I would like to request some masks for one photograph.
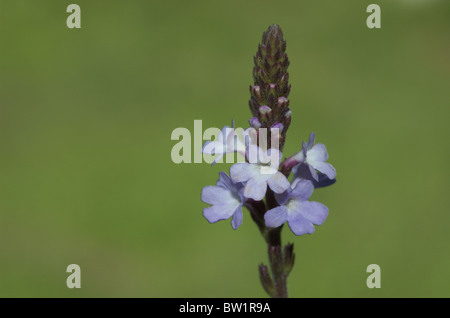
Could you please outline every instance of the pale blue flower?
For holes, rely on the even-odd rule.
[[[201,200],[206,203],[212,205],[211,207],[207,207],[203,209],[203,215],[211,224],[222,220],[228,219],[232,217],[231,226],[236,230],[242,223],[243,216],[242,207],[245,201],[243,193],[243,185],[240,183],[234,183],[225,172],[219,172],[219,179],[216,184],[216,186],[206,186],[202,189]]]
[[[217,162],[227,153],[237,152],[243,155],[245,154],[245,150],[246,148],[243,133],[239,135],[236,131],[234,125],[234,120],[232,123],[232,127],[226,126],[223,127],[220,134],[218,135],[216,140],[212,141],[206,141],[202,148],[202,153],[212,155],[217,155],[212,165],[213,165]]]
[[[300,163],[292,169],[294,173],[295,178],[310,179],[311,181],[311,178],[317,182],[319,181],[319,176],[316,170],[317,170],[328,177],[328,179],[332,180],[336,178],[336,172],[334,167],[330,164],[326,162],[328,159],[328,154],[325,145],[320,143],[314,144],[315,140],[315,133],[311,133],[309,138],[308,143],[303,142],[302,149],[301,151],[292,157],[295,160]]]
[[[271,149],[265,151],[258,147],[250,144],[247,157],[251,163],[237,163],[230,167],[230,173],[231,179],[235,182],[245,182],[244,195],[246,198],[250,198],[254,200],[259,201],[263,199],[267,190],[267,185],[276,193],[282,193],[288,189],[290,185],[287,179],[278,169],[280,161],[282,155],[280,151],[276,149]]]
[[[307,201],[313,193],[314,188],[313,184],[310,180],[300,179],[296,179],[291,187],[284,193],[279,195],[275,195],[275,197],[280,206],[274,208],[268,211],[264,215],[266,226],[276,228],[287,222],[292,231],[295,235],[312,234],[315,230],[314,225],[312,224],[320,225],[324,222],[328,215],[328,208],[324,205],[318,202],[311,201]]]

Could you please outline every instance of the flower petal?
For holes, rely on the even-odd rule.
[[[239,202],[232,194],[230,191],[222,187],[218,186],[205,186],[202,190],[201,196],[201,200],[205,203],[213,205],[219,204],[226,204],[229,202],[236,201],[234,202]]]
[[[275,148],[271,148],[266,151],[268,152],[261,151],[263,159],[264,160],[261,160],[262,163],[269,164],[270,162],[270,167],[273,169],[278,170],[278,168],[280,164],[282,156],[282,152],[279,150]]]
[[[211,207],[204,208],[203,210],[203,214],[206,219],[211,223],[214,223],[221,220],[228,219],[232,216],[236,209],[239,205],[238,201],[234,204],[215,205]]]
[[[265,222],[266,226],[271,227],[278,227],[285,223],[287,219],[287,208],[284,206],[278,206],[266,212],[264,215]]]
[[[235,210],[231,223],[233,229],[235,230],[242,224],[243,216],[242,209],[242,205],[238,205],[240,206]]]
[[[285,192],[290,186],[290,184],[288,180],[281,172],[277,172],[277,173],[271,176],[270,177],[267,181],[269,186],[274,192],[279,194]]]
[[[221,154],[220,154],[216,157],[211,165],[212,166],[213,166],[218,162],[222,162],[221,160],[224,155],[223,153]]]
[[[328,209],[325,205],[321,204],[323,203],[306,201],[307,202],[302,202],[300,208],[300,213],[302,217],[312,222],[313,224],[320,225],[325,221],[328,215]]]
[[[227,152],[234,152],[245,153],[246,145],[245,147],[244,141],[242,135],[242,131],[239,135],[235,130],[227,136],[226,144]]]
[[[326,148],[324,144],[318,143],[313,146],[307,153],[307,162],[314,161],[320,161],[324,162],[328,160],[328,154]]]
[[[314,168],[315,167],[313,167],[309,164],[307,165],[310,173],[312,177],[315,181],[319,181],[319,177],[317,173]]]
[[[305,160],[305,155],[303,149],[303,147],[300,151],[291,157],[292,159],[299,163],[303,163]],[[295,174],[297,167],[300,165],[295,165],[292,170]]]
[[[206,141],[203,146],[202,151],[203,154],[213,155],[222,154],[225,152],[225,148],[222,142],[216,141]]]
[[[302,152],[305,158],[306,158],[307,152],[307,145],[303,140],[302,145]]]
[[[235,182],[244,182],[255,176],[259,175],[259,167],[256,165],[252,165],[248,163],[237,163],[233,165],[232,165],[230,169],[230,173],[231,179]]]
[[[305,201],[309,199],[311,196],[313,192],[314,188],[312,181],[304,179],[297,179],[292,183],[296,185],[292,191],[291,197],[295,197],[297,199],[301,201]]]
[[[330,164],[325,162],[315,161],[314,161],[310,163],[310,166],[324,174],[330,179],[335,179],[336,177],[336,171],[334,167]],[[319,181],[318,179],[315,181]]]
[[[294,214],[288,213],[288,222],[289,226],[294,234],[296,235],[313,234],[315,230],[313,224],[308,220],[304,218],[301,214],[297,213]]]
[[[222,187],[226,189],[231,189],[235,188],[235,185],[230,178],[225,172],[221,171],[220,173],[219,171],[219,179],[216,183],[216,185]]]
[[[287,190],[282,193],[278,194],[279,193],[275,193],[275,198],[278,204],[281,205],[285,204],[287,201],[291,196],[292,190],[290,186]]]
[[[253,164],[257,164],[262,162],[265,163],[269,162],[266,157],[266,154],[263,149],[258,146],[254,144],[250,144],[248,147],[246,154],[247,160],[248,158],[249,163]]]
[[[256,200],[256,201],[260,201],[264,198],[267,188],[267,178],[266,178],[262,175],[258,175],[248,180],[248,181],[245,186],[244,191],[244,195],[246,198],[250,198]]]
[[[312,132],[309,137],[308,144],[307,142],[306,149],[309,150],[313,147],[315,140],[315,134],[316,133]]]

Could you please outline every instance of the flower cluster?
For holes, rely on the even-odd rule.
[[[242,208],[246,207],[267,243],[272,276],[269,272],[267,266],[261,264],[259,268],[260,280],[267,293],[273,297],[287,297],[287,288],[286,279],[294,264],[293,243],[281,248],[281,228],[286,222],[295,235],[312,234],[315,230],[314,226],[323,224],[328,215],[328,208],[321,203],[309,200],[315,188],[331,185],[335,182],[336,172],[333,166],[327,162],[328,154],[325,145],[315,142],[315,133],[311,133],[307,142],[303,142],[298,152],[282,161],[282,153],[286,138],[286,134],[291,122],[291,111],[288,98],[291,89],[288,71],[289,62],[286,52],[286,45],[281,28],[277,25],[271,25],[264,34],[254,59],[253,77],[254,83],[250,87],[250,96],[249,105],[252,116],[249,120],[249,127],[244,130],[226,126],[222,130],[221,134],[212,141],[208,141],[201,150],[206,154],[216,155],[213,165],[226,154],[237,152],[245,159],[231,166],[230,173],[220,172],[216,185],[204,187],[201,194],[202,201],[210,205],[203,210],[204,217],[211,223],[231,218],[232,229],[238,229],[243,220]]]
[[[279,162],[282,155],[278,149],[272,148],[266,150],[252,143],[247,144],[245,154],[246,162],[236,163],[230,167],[230,177],[224,172],[220,172],[216,186],[207,186],[203,188],[201,196],[202,201],[213,206],[204,208],[203,215],[211,223],[232,218],[232,229],[237,229],[242,224],[242,208],[245,204],[250,205],[255,201],[262,201],[266,196],[268,188],[274,193],[277,205],[264,213],[265,226],[270,228],[282,226],[287,221],[294,234],[299,235],[315,232],[313,224],[320,225],[324,222],[328,214],[328,208],[323,204],[308,200],[311,196],[315,186],[320,187],[335,180],[336,173],[334,167],[325,161],[329,158],[324,144],[314,144],[315,134],[311,133],[308,143],[303,142],[303,147],[299,152],[288,158],[280,165]],[[217,154],[221,157],[225,152],[236,151],[235,147],[223,147],[217,143],[218,150],[209,152]],[[287,177],[281,170],[289,165],[294,175],[290,183]],[[218,138],[226,141],[231,134],[235,134],[234,129],[226,136]],[[253,154],[256,160],[252,160]],[[270,158],[279,158],[274,160]]]

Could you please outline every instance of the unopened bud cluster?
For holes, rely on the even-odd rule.
[[[254,64],[253,73],[254,85],[250,85],[250,91],[251,97],[249,101],[249,105],[253,116],[249,122],[252,127],[257,128],[279,128],[281,132],[280,141],[280,150],[282,150],[287,130],[291,121],[291,114],[288,97],[290,91],[289,76],[287,69],[290,63],[286,53],[286,45],[281,28],[277,25],[272,25],[264,32],[261,43],[259,44],[257,53],[254,57]]]

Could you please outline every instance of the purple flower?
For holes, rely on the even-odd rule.
[[[217,140],[211,141],[206,141],[202,148],[202,153],[212,155],[218,155],[213,162],[212,166],[217,162],[227,153],[238,152],[245,155],[245,147],[243,134],[238,135],[234,127],[234,121],[232,121],[232,127],[226,126],[223,127],[220,134],[217,136]]]
[[[311,133],[308,143],[303,142],[302,149],[300,152],[293,156],[293,159],[300,163],[292,169],[296,178],[309,179],[313,179],[318,182],[319,180],[319,176],[316,171],[317,170],[327,176],[331,180],[336,179],[336,172],[334,167],[330,164],[326,162],[328,159],[328,154],[325,145],[319,143],[314,145],[315,139],[315,133]]]
[[[325,220],[328,215],[328,208],[324,205],[318,202],[307,201],[313,193],[314,187],[311,181],[303,179],[297,179],[293,184],[293,189],[289,188],[286,192],[280,195],[275,195],[275,197],[280,206],[274,208],[266,212],[264,216],[266,225],[269,227],[279,227],[287,221],[292,231],[295,235],[311,234],[315,231],[314,224],[321,225]]]
[[[245,201],[243,194],[243,185],[239,183],[234,183],[225,172],[219,172],[219,179],[216,184],[216,186],[206,186],[202,189],[201,200],[206,203],[212,205],[211,207],[207,207],[203,209],[203,216],[211,223],[213,223],[233,217],[231,223],[234,230],[236,230],[242,223],[243,214],[242,211],[242,207]]]
[[[259,201],[263,199],[267,190],[267,184],[276,193],[282,193],[290,187],[289,181],[287,179],[278,169],[280,161],[282,155],[280,151],[276,149],[269,149],[267,152],[256,146],[252,145],[249,148],[249,156],[248,156],[250,163],[237,163],[230,167],[230,173],[231,179],[235,182],[246,182],[243,193],[246,198],[250,198],[254,200]]]

